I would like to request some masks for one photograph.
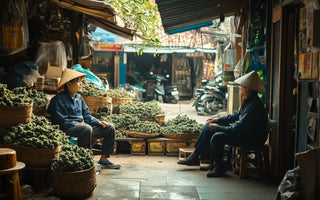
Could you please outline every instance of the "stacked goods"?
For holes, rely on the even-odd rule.
[[[117,89],[112,89],[107,92],[109,97],[113,98],[112,99],[112,107],[114,108],[119,104],[123,104],[128,102],[133,101],[133,95],[132,95],[125,90]]]
[[[160,125],[154,122],[142,121],[140,121],[138,117],[128,114],[124,113],[122,114],[115,114],[105,117],[103,120],[114,124],[117,129],[125,133],[131,137],[154,138],[153,137],[160,135]]]
[[[62,146],[60,154],[54,158],[51,165],[52,175],[52,186],[55,193],[59,196],[65,198],[70,198],[74,199],[79,198],[85,198],[90,197],[92,193],[97,184],[96,179],[96,175],[94,166],[94,162],[92,156],[92,150],[66,144]]]
[[[0,127],[7,128],[9,128],[20,123],[30,123],[31,119],[32,109],[33,102],[32,104],[32,99],[25,95],[17,95],[10,91],[5,84],[0,84]]]
[[[91,83],[86,79],[84,78],[82,81],[82,95],[84,100],[89,108],[90,112],[95,113],[96,113],[98,108],[101,107],[105,107],[111,104],[112,102],[112,100],[109,96],[108,98],[108,94],[106,90],[95,85]]]
[[[161,127],[161,131],[164,136],[168,138],[183,139],[190,139],[197,138],[203,126],[204,125],[200,124],[193,119],[191,119],[186,115],[178,115],[177,117],[164,123],[165,124]]]
[[[10,148],[15,149],[17,153],[18,160],[23,162],[31,166],[48,166],[51,162],[54,157],[59,153],[61,145],[68,143],[68,139],[66,135],[61,131],[57,125],[52,125],[45,117],[41,116],[33,116],[31,123],[27,124],[20,124],[11,128],[4,137],[4,146]]]
[[[27,90],[26,87],[17,87],[12,90],[13,93],[19,96],[24,97],[22,96],[27,96],[33,100],[33,113],[36,115],[44,116],[46,111],[46,106],[48,102],[48,100],[45,95],[45,93],[39,91],[34,89],[31,89]]]
[[[120,108],[120,113],[126,113],[131,114],[137,116],[140,120],[145,121],[152,121],[156,122],[161,125],[163,123],[164,119],[164,113],[160,107],[153,103],[147,102],[145,103],[137,101],[133,101],[121,105]]]

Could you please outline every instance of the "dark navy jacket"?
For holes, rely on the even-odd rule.
[[[219,118],[218,122],[219,126],[216,129],[217,132],[222,132],[229,133],[237,137],[247,140],[248,144],[253,144],[259,145],[264,144],[267,139],[267,130],[268,116],[263,104],[257,95],[255,93],[243,101],[242,105],[238,111],[231,115],[224,116]]]
[[[80,94],[77,93],[74,97],[68,90],[64,90],[51,99],[47,112],[51,115],[51,119],[52,123],[59,125],[61,130],[65,131],[72,127],[76,126],[80,122],[84,122],[92,126],[100,124],[98,120],[90,114],[89,110],[83,99]]]

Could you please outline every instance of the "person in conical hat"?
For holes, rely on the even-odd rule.
[[[266,91],[256,72],[253,71],[235,80],[234,82],[240,84],[240,95],[242,95],[244,99],[242,104],[239,110],[233,114],[216,118],[211,118],[207,120],[195,144],[195,151],[184,160],[179,160],[178,164],[190,166],[195,166],[200,165],[200,159],[199,157],[209,152],[210,158],[210,165],[206,167],[200,167],[200,170],[209,170],[206,177],[223,177],[226,171],[225,164],[223,161],[225,144],[236,146],[240,146],[253,147],[262,145],[266,142],[268,134],[267,131],[267,127],[268,119],[267,112],[263,104],[258,97],[258,92],[264,92]]]
[[[76,137],[78,146],[91,149],[92,147],[92,140],[95,139],[103,138],[102,147],[102,154],[98,163],[104,167],[114,169],[119,169],[121,165],[114,164],[108,159],[110,154],[114,152],[115,134],[115,130],[113,126],[104,121],[101,121],[92,116],[84,100],[78,92],[82,92],[82,83],[81,81],[86,75],[80,72],[68,68],[63,71],[60,83],[59,83],[58,87],[61,92],[54,96],[51,100],[47,111],[51,116],[51,120],[53,124],[58,124],[61,130],[71,137]]]

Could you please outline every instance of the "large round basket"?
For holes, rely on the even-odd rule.
[[[0,106],[0,127],[5,128],[9,128],[11,127],[19,124],[22,123],[26,124],[31,122],[31,118],[32,114],[33,103],[29,104],[31,105],[25,106],[18,106],[14,107],[6,106]]]
[[[148,117],[140,118],[141,121],[149,121],[159,123],[157,124],[162,125],[165,120],[165,116],[164,114],[160,114],[152,117]]]
[[[97,185],[95,169],[93,165],[90,169],[72,172],[56,172],[52,169],[52,186],[53,190],[57,195],[58,196],[68,199],[79,199],[86,198],[91,196],[93,191]]]
[[[113,108],[118,104],[124,104],[128,102],[133,101],[133,98],[112,98],[112,102]]]
[[[61,147],[59,146],[55,148],[49,149],[51,148],[36,148],[19,145],[14,144],[9,142],[4,142],[1,146],[8,148],[14,149],[16,152],[18,162],[19,161],[24,162],[27,166],[38,167],[45,167],[50,166],[51,163],[54,157],[59,154]]]
[[[121,132],[122,132],[126,133],[129,137],[138,138],[154,138],[160,136],[158,135],[162,135],[159,133],[155,134],[143,133],[130,131],[121,129],[116,129],[119,130]]]
[[[45,116],[46,112],[46,106],[48,105],[44,104],[42,105],[35,105],[34,104],[33,109],[32,113],[35,115],[40,116]]]
[[[196,139],[198,138],[200,133],[198,132],[196,133],[162,133],[162,134],[165,138],[178,139],[187,140]]]
[[[113,99],[109,97],[99,97],[87,96],[83,96],[83,98],[88,107],[90,111],[90,112],[95,113],[96,113],[98,108],[101,107],[106,106],[112,103],[113,101]]]

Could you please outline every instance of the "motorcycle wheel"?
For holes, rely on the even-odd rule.
[[[167,97],[168,101],[169,102],[173,104],[177,104],[177,99],[173,96],[170,95]]]
[[[197,100],[195,103],[195,108],[198,113],[200,111],[199,106],[199,104]]]
[[[214,102],[219,103],[215,100],[211,101],[208,101],[208,99],[204,99],[203,103],[204,107],[204,111],[209,114],[212,115],[216,114],[219,110],[217,109],[212,109],[209,107],[209,103],[213,102],[214,104]]]

